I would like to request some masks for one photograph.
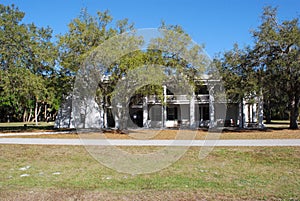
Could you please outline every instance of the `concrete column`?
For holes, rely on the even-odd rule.
[[[249,111],[250,113],[249,103],[248,105],[245,101],[244,104],[244,111],[243,109],[244,113],[244,117],[245,121],[244,122],[246,127],[247,123],[248,123],[252,120],[249,119]]]
[[[243,119],[244,125],[243,123],[243,128],[246,128],[247,126],[247,122],[249,122],[248,115],[248,110],[249,112],[248,106],[245,100],[243,98]]]
[[[167,106],[166,104],[167,100],[167,88],[164,84],[163,89],[163,96],[162,111],[162,127],[164,128],[166,127],[167,113],[167,108],[166,110]]]
[[[190,101],[190,128],[194,128],[196,127],[195,122],[195,95],[193,92],[193,94]]]
[[[215,126],[215,115],[214,98],[213,86],[210,86],[211,89],[209,89],[209,109],[210,123],[209,128],[214,128]]]
[[[252,110],[253,118],[253,122],[257,122],[257,104],[255,103],[254,102]]]
[[[143,126],[144,128],[148,128],[149,127],[148,124],[148,98],[147,96],[143,98]]]

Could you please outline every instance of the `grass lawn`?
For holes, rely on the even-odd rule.
[[[198,158],[200,147],[191,147],[182,158],[172,165],[156,173],[140,175],[131,175],[120,173],[107,168],[99,163],[89,155],[83,146],[50,146],[28,145],[0,145],[0,200],[300,200],[300,147],[239,147],[215,148],[203,161]],[[150,152],[156,150],[156,147],[125,147],[126,151],[139,152]]]
[[[37,126],[35,123],[36,122],[11,122],[9,123],[0,123],[0,132],[27,132],[40,131],[44,131],[53,130],[54,128],[54,122],[39,122]]]
[[[28,145],[0,145],[0,200],[300,200],[300,147],[216,147],[203,161],[198,158],[200,148],[193,147],[178,161],[172,165],[156,173],[140,175],[131,175],[120,173],[105,167],[98,162],[87,152],[83,146],[50,146]],[[300,130],[289,130],[284,122],[276,122],[272,128],[266,131],[246,130],[242,132],[227,131],[220,134],[220,139],[300,139]],[[15,137],[64,138],[80,138],[78,134],[29,135],[33,132],[46,131],[53,131],[53,123],[42,123],[38,126],[30,125],[24,127],[24,123],[1,123],[0,132],[28,132],[28,135]],[[147,130],[133,131],[128,135],[105,133],[107,138],[130,139],[141,136],[147,140],[149,135],[153,139],[174,139],[178,131],[168,129],[156,132],[154,136],[152,131]],[[145,153],[154,152],[159,147],[119,147],[131,153]],[[196,139],[203,140],[208,133],[204,131],[197,131]],[[93,134],[87,134],[87,137],[93,138]]]
[[[28,125],[35,126],[35,122],[11,122],[9,123],[0,123],[0,128],[3,127],[22,127],[26,124]],[[54,122],[38,122],[38,126],[53,126],[54,124]]]

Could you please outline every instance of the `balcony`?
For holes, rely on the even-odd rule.
[[[176,104],[176,103],[180,104],[178,103],[182,104],[186,103],[187,105],[190,101],[190,97],[189,97],[186,95],[167,95],[167,103],[172,103]]]
[[[190,97],[186,95],[168,95],[166,96],[167,100],[167,103],[182,104],[188,104],[190,101]],[[208,103],[209,101],[209,95],[207,94],[202,94],[200,95],[196,95],[195,98],[195,102],[198,103]],[[161,103],[160,99],[156,96],[155,95],[152,95],[148,96],[148,103],[153,103],[151,104],[157,103]]]
[[[208,103],[209,101],[209,94],[198,94],[200,95],[196,95],[196,102],[201,103]]]

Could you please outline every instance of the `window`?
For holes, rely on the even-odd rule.
[[[178,118],[177,111],[177,107],[175,107],[171,108],[167,107],[167,120],[177,120]]]
[[[209,94],[209,92],[207,86],[208,85],[199,85],[201,86],[196,86],[195,94],[197,95],[200,94]]]

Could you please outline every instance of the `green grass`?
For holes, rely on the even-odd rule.
[[[289,128],[290,121],[288,120],[271,120],[271,123],[267,124],[266,124],[265,120],[264,122],[267,128],[273,129],[288,128]],[[300,122],[298,122],[299,127],[300,126]]]
[[[14,195],[21,195],[31,199],[28,192],[32,191],[37,192],[36,196],[54,191],[55,193],[49,193],[50,199],[55,200],[52,196],[56,193],[62,196],[87,195],[100,194],[106,199],[119,200],[119,196],[128,196],[137,200],[141,195],[137,192],[143,192],[143,196],[158,196],[158,199],[171,199],[187,197],[192,198],[197,195],[211,199],[228,199],[241,200],[245,198],[252,200],[290,199],[299,200],[300,190],[300,147],[255,147],[251,148],[247,147],[216,148],[203,161],[198,158],[199,148],[192,148],[178,161],[172,165],[156,173],[140,175],[131,175],[119,173],[100,164],[89,155],[82,146],[45,146],[23,145],[0,145],[0,155],[0,197],[8,198]],[[149,151],[155,149],[150,147],[126,147],[126,149]],[[29,170],[20,170],[20,167],[30,166]],[[23,174],[29,174],[29,177],[19,177]],[[39,197],[32,197],[39,200]],[[61,174],[52,174],[57,172]]]
[[[7,122],[5,123],[0,123],[0,127],[23,127],[25,124],[35,126],[35,122],[13,122],[7,123]],[[54,124],[54,122],[38,122],[38,126],[53,126]]]
[[[50,130],[54,129],[54,122],[48,122],[50,123],[44,122],[38,122],[38,125],[35,124],[35,122],[12,122],[10,123],[0,123],[0,132],[4,132],[19,131],[17,132],[27,131],[25,132],[36,130]]]

